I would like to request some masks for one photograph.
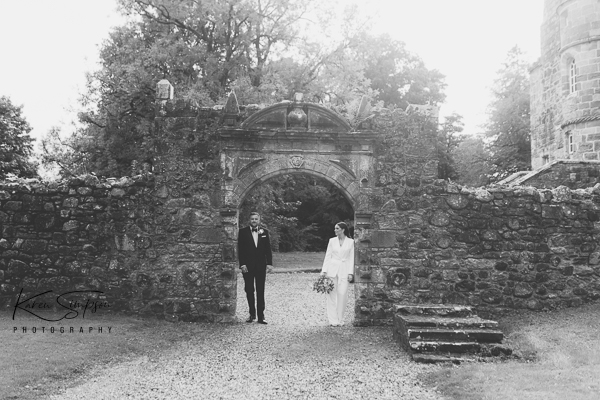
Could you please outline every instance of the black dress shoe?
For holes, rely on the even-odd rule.
[[[256,317],[251,316],[250,315],[246,321],[247,323],[251,323],[255,318]]]
[[[260,320],[259,318],[258,323],[261,324],[265,324],[266,326],[267,322],[264,320]]]

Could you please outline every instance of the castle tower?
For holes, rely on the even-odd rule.
[[[600,0],[546,0],[541,34],[541,57],[531,70],[531,123],[532,169],[536,170],[544,165],[557,160],[600,160]]]

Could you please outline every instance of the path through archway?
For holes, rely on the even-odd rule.
[[[254,186],[248,191],[240,206],[238,222],[239,229],[248,225],[250,212],[258,212],[261,216],[261,226],[269,230],[274,265],[270,279],[277,274],[290,274],[303,282],[302,287],[305,296],[311,291],[305,277],[305,273],[311,273],[311,281],[316,280],[322,265],[328,241],[334,234],[333,228],[337,222],[343,221],[354,231],[354,210],[350,201],[340,188],[314,174],[298,173],[290,174],[280,173],[275,176]],[[298,307],[298,301],[290,299],[285,293],[271,292],[267,286],[266,295],[282,308],[292,310]],[[248,307],[243,289],[244,282],[238,270],[237,289],[237,314],[239,319],[240,307],[244,310],[242,319],[246,320]],[[348,313],[353,313],[353,307],[349,307]],[[270,306],[267,302],[267,313]],[[353,290],[348,294],[353,296]]]

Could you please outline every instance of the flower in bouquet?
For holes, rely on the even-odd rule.
[[[312,289],[317,292],[327,294],[331,292],[334,288],[334,284],[332,279],[326,276],[322,275],[313,283]]]

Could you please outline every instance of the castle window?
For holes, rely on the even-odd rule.
[[[570,154],[574,153],[574,140],[573,135],[572,133],[568,133],[567,136],[568,149],[568,153]]]
[[[542,157],[543,163],[544,164],[548,164],[549,162],[549,155],[545,155]]]
[[[576,64],[574,59],[573,59],[570,64],[569,71],[569,93],[574,93],[576,89],[576,83],[577,69]]]

